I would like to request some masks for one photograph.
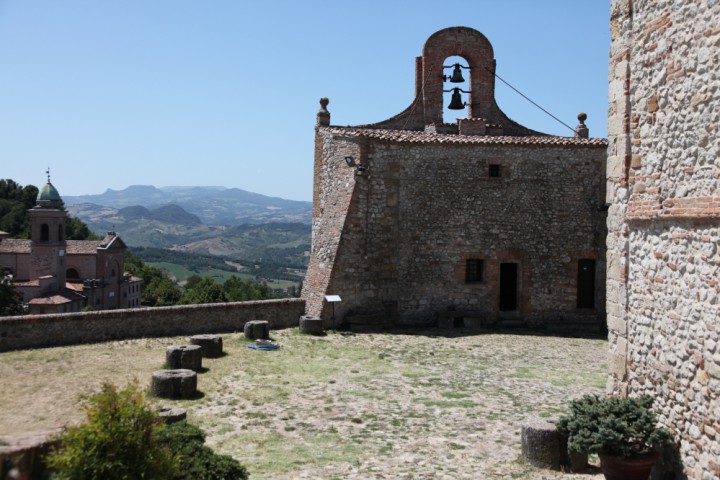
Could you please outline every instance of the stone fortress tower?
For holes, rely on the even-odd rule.
[[[508,118],[495,103],[495,61],[492,46],[484,35],[468,27],[451,27],[430,35],[416,64],[415,99],[406,110],[383,122],[353,127],[332,126],[327,99],[322,99],[316,125],[312,251],[302,295],[307,302],[307,316],[320,317],[329,325],[334,314],[337,325],[431,325],[475,327],[499,325],[525,325],[561,330],[602,331],[605,327],[605,171],[606,140],[589,138],[584,114],[573,138],[538,133]],[[467,95],[467,117],[448,124],[443,121],[444,92],[454,94],[449,108],[464,110],[463,94]],[[469,77],[466,87],[456,87],[457,73]],[[325,301],[325,295],[339,295],[342,301],[332,306]],[[448,57],[460,56],[466,64],[448,65]]]
[[[607,168],[608,226],[607,311],[610,346],[608,393],[635,396],[641,394],[653,395],[662,423],[671,428],[680,447],[671,476],[656,478],[720,479],[720,27],[720,3],[716,1],[611,0],[611,42],[609,80],[609,142]]]

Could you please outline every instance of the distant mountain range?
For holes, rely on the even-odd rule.
[[[192,223],[194,217],[204,224],[238,225],[268,223],[272,222],[311,223],[312,203],[265,196],[235,188],[215,187],[160,187],[141,185],[135,185],[122,190],[107,189],[104,193],[95,195],[62,196],[69,213],[86,221],[83,217],[92,214],[93,209],[97,215],[106,216],[110,209],[117,209],[116,213],[121,217],[136,218],[141,217],[158,219],[176,216],[182,221],[166,220],[172,223]],[[167,211],[168,206],[181,207],[185,214],[174,208]],[[129,211],[124,207],[135,207]],[[161,207],[167,208],[158,212]]]
[[[130,247],[153,247],[189,253],[208,254],[230,259],[259,261],[297,266],[306,264],[310,248],[312,203],[269,197],[241,190],[218,187],[176,187],[132,186],[120,191],[109,189],[101,195],[63,196],[68,213],[86,223],[91,230],[100,235],[115,230]]]

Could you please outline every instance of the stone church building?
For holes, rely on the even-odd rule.
[[[583,115],[573,137],[559,137],[536,132],[508,118],[494,101],[496,63],[491,44],[482,33],[462,26],[436,31],[425,43],[421,56],[416,59],[415,99],[406,110],[380,123],[349,127],[332,126],[327,99],[322,99],[316,123],[312,239],[312,252],[302,294],[307,303],[307,316],[322,317],[326,324],[440,325],[445,327],[528,326],[598,332],[605,329],[605,243],[606,231],[605,178],[606,140],[589,138]],[[464,110],[467,116],[447,124],[442,117],[447,104],[454,111]],[[339,295],[341,302],[327,302],[327,295]],[[449,103],[443,93],[453,94]]]
[[[607,199],[610,205],[608,222],[607,315],[610,345],[608,393],[624,396],[652,395],[662,423],[671,428],[679,447],[679,458],[663,459],[676,476],[654,478],[720,479],[720,23],[720,3],[716,1],[636,0],[611,0],[610,98]]]
[[[29,240],[7,238],[7,234],[0,232],[0,273],[12,275],[15,287],[23,294],[23,302],[28,305],[30,314],[75,312],[87,307],[99,310],[140,307],[141,279],[124,273],[124,255],[127,247],[119,236],[110,231],[103,240],[65,240],[65,223],[67,216],[62,199],[48,177],[48,182],[38,193],[36,206],[29,210],[31,222],[31,236]]]

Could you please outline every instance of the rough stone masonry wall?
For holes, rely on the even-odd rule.
[[[520,273],[520,316],[529,323],[559,327],[575,322],[585,322],[590,332],[604,328],[604,258],[602,244],[605,238],[604,185],[603,169],[605,153],[603,145],[557,146],[417,144],[366,140],[362,147],[362,160],[368,167],[366,174],[352,179],[353,191],[346,215],[316,220],[342,232],[320,242],[317,235],[313,241],[313,255],[333,245],[334,261],[326,260],[327,269],[333,268],[328,280],[328,293],[339,294],[344,301],[336,306],[336,316],[385,315],[405,324],[433,324],[449,308],[474,312],[490,321],[498,319],[499,269],[500,262],[519,262]],[[594,258],[597,262],[597,308],[588,312],[576,309],[577,260]],[[320,185],[333,181],[344,188],[348,183],[342,172],[350,170],[340,158],[327,156]],[[478,258],[485,260],[485,281],[471,284],[465,283],[465,259]],[[337,138],[329,142],[339,149],[357,145],[357,139]],[[500,178],[488,178],[489,164],[500,164]]]
[[[671,428],[680,444],[680,464],[674,467],[693,479],[720,479],[720,183],[720,68],[718,56],[720,49],[720,2],[713,0],[611,0],[611,44],[609,78],[609,142],[607,172],[609,212],[607,302],[610,347],[608,392],[621,395],[653,394],[662,422]]]
[[[315,146],[313,212],[312,237],[311,253],[307,273],[303,283],[302,297],[308,301],[306,315],[310,317],[321,317],[330,322],[326,311],[323,315],[324,295],[337,293],[328,289],[345,221],[355,186],[354,168],[348,166],[344,158],[349,156],[360,162],[360,145],[355,142],[334,142],[332,134],[317,131]]]
[[[267,320],[271,328],[280,328],[296,326],[305,309],[305,301],[300,299],[256,301],[165,307],[42,315],[21,316],[0,318],[0,351],[106,341],[118,339],[242,331],[245,322],[256,319]]]

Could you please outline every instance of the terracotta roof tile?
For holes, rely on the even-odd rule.
[[[372,129],[366,128],[344,127],[330,127],[321,127],[321,131],[326,131],[334,134],[352,137],[368,138],[398,142],[430,144],[444,143],[449,144],[468,144],[475,145],[479,144],[492,145],[539,145],[562,146],[598,146],[605,147],[609,144],[606,138],[586,138],[551,136],[506,136],[446,134],[430,133],[416,131]]]
[[[31,240],[27,239],[8,239],[10,238],[0,241],[0,253],[24,253],[29,254],[31,251]]]
[[[33,305],[40,304],[62,304],[72,302],[72,301],[84,299],[85,297],[76,292],[67,289],[63,289],[61,292],[32,299],[28,303]]]
[[[73,291],[78,292],[82,292],[84,287],[83,283],[73,283],[67,282],[66,284],[66,288]]]
[[[66,250],[68,254],[95,254],[101,242],[96,240],[67,240],[66,244],[67,244]]]

